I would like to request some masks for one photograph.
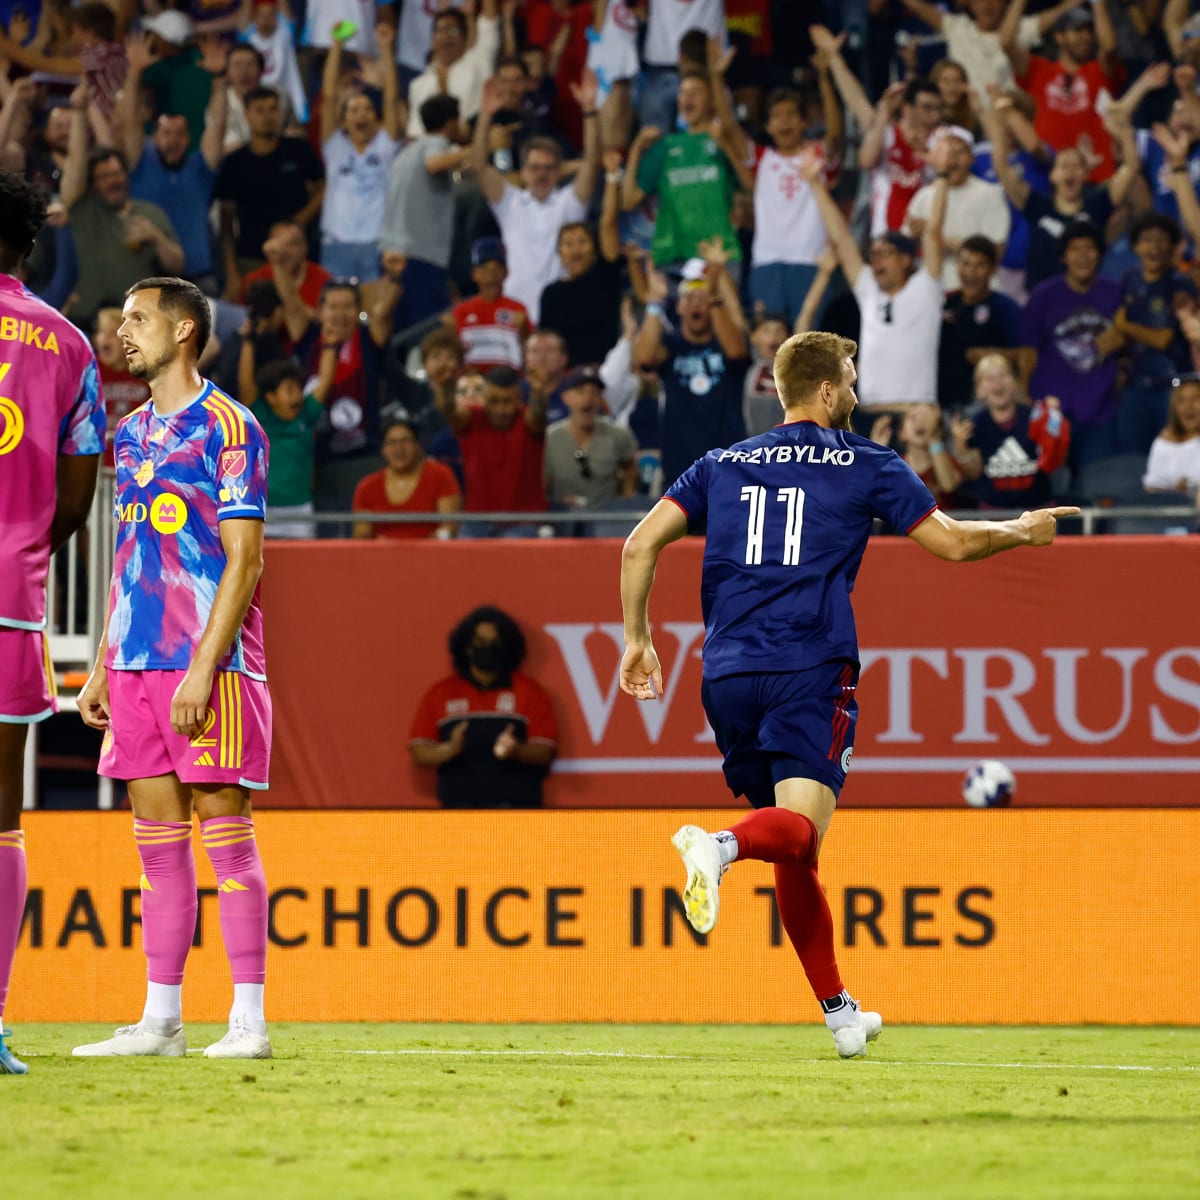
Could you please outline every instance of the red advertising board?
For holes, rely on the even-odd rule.
[[[616,678],[622,643],[618,582],[620,541],[325,542],[269,544],[264,585],[268,657],[276,719],[271,791],[261,802],[284,807],[434,806],[434,774],[410,766],[406,746],[415,708],[427,686],[450,673],[447,633],[472,607],[493,603],[517,618],[529,642],[526,670],[551,693],[560,725],[560,754],[546,786],[546,804],[561,807],[704,807],[730,804],[699,698],[703,631],[697,599],[703,542],[691,538],[666,550],[650,607],[666,685],[663,700],[640,704],[619,693]],[[1182,538],[1079,538],[967,565],[941,563],[903,539],[875,539],[867,552],[854,597],[863,661],[856,749],[842,803],[846,806],[958,806],[961,774],[978,759],[1001,758],[1018,774],[1017,806],[1187,806],[1200,799],[1200,635],[1195,614],[1200,588],[1200,540]]]

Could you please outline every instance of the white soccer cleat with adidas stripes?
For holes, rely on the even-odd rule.
[[[249,1022],[242,1019],[235,1019],[231,1024],[226,1034],[218,1041],[208,1046],[204,1051],[204,1057],[222,1059],[272,1059],[272,1047],[265,1028],[259,1030],[252,1027]]]
[[[843,1058],[865,1057],[867,1044],[879,1038],[882,1027],[882,1019],[879,1013],[857,1010],[855,1022],[832,1031],[839,1056]]]
[[[178,1022],[148,1020],[144,1018],[139,1024],[117,1028],[112,1038],[100,1042],[75,1047],[72,1052],[75,1057],[183,1057],[186,1053],[186,1041],[182,1027]]]
[[[671,839],[682,859],[688,875],[683,897],[687,919],[697,933],[708,934],[716,924],[719,908],[719,882],[723,872],[720,852],[714,839],[708,832],[697,826],[685,824]]]

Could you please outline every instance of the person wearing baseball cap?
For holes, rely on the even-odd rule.
[[[156,111],[187,118],[189,134],[189,151],[197,149],[206,127],[206,112],[215,81],[224,84],[225,59],[222,55],[219,63],[202,55],[194,40],[197,31],[194,21],[182,11],[167,10],[141,19],[141,30],[147,36],[140,46],[131,42],[132,68],[141,67],[141,83],[154,93]]]
[[[465,346],[467,369],[485,374],[494,367],[502,366],[521,372],[524,361],[524,343],[532,327],[525,306],[503,292],[508,275],[506,246],[499,237],[485,237],[475,241],[471,248],[471,277],[479,290],[478,294],[454,306],[443,318],[447,327],[454,329]]]
[[[866,435],[880,413],[901,414],[914,404],[937,402],[937,353],[942,324],[943,289],[941,282],[944,253],[942,227],[949,187],[946,156],[953,139],[937,140],[932,157],[937,176],[933,188],[934,203],[921,230],[922,260],[916,267],[911,238],[890,231],[871,239],[866,262],[844,216],[829,191],[821,159],[815,154],[803,160],[800,175],[810,186],[828,236],[860,309],[857,394],[859,405],[852,416],[855,431]]]
[[[1089,161],[1089,182],[1098,183],[1107,180],[1116,169],[1111,140],[1100,113],[1125,87],[1125,70],[1117,56],[1117,35],[1106,3],[1102,1],[1077,6],[1061,14],[1053,24],[1051,35],[1057,51],[1053,59],[1034,54],[1018,44],[1006,45],[1018,86],[1030,95],[1036,104],[1034,127],[1040,139],[1056,151],[1074,147],[1084,151]]]
[[[569,372],[562,382],[563,399],[568,411],[567,417],[550,425],[546,433],[544,468],[547,498],[555,505],[576,509],[600,509],[618,498],[633,495],[637,486],[637,442],[630,430],[604,415],[604,382],[593,367],[580,367]]]
[[[959,126],[944,126],[934,134],[933,145],[939,176],[946,181],[946,212],[943,230],[945,250],[941,279],[946,292],[960,288],[957,266],[957,250],[968,237],[983,236],[1000,248],[1006,243],[1011,229],[1011,216],[1002,187],[972,174],[974,141],[970,132]],[[927,184],[918,190],[910,204],[902,228],[903,232],[915,238],[920,238],[932,210],[934,199],[934,184]]]

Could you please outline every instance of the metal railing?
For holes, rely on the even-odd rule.
[[[88,670],[105,624],[115,539],[114,509],[115,481],[111,469],[103,469],[87,524],[52,560],[48,581],[48,631],[51,653],[60,674]],[[346,533],[353,524],[457,524],[469,539],[472,526],[535,526],[541,537],[571,536],[578,530],[602,530],[609,536],[624,536],[656,502],[646,496],[643,511],[631,508],[513,513],[410,513],[324,512],[305,517],[319,527],[342,526]],[[1198,517],[1196,506],[1166,503],[1084,507],[1079,516],[1060,521],[1062,532],[1096,536],[1123,520],[1161,522],[1163,533],[1195,533]],[[34,724],[27,739],[25,765],[25,807],[33,808],[36,800],[37,728]],[[1021,509],[1007,510],[956,510],[947,514],[958,519],[1010,519],[1020,516]],[[101,778],[98,785],[99,808],[113,807],[113,781]],[[78,711],[70,688],[60,699],[60,711]],[[290,513],[280,519],[293,523],[297,518]]]

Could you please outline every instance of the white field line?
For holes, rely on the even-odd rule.
[[[394,1048],[390,1049],[317,1050],[313,1056],[450,1057],[477,1058],[583,1058],[664,1061],[729,1061],[727,1056],[642,1053],[638,1052],[554,1049],[538,1050],[504,1049],[489,1050],[445,1048]],[[1003,1062],[864,1058],[858,1062],[863,1066],[915,1068],[949,1068],[978,1069],[1141,1072],[1152,1073],[1200,1073],[1200,1064],[1179,1064],[1173,1065]],[[824,1065],[836,1060],[830,1057],[810,1058],[791,1059],[795,1065]],[[24,1052],[23,1058],[53,1058],[61,1055],[39,1052]],[[203,1054],[201,1047],[188,1050],[188,1055]],[[753,1061],[751,1057],[741,1056],[736,1061]],[[302,1053],[297,1058],[308,1057]]]

